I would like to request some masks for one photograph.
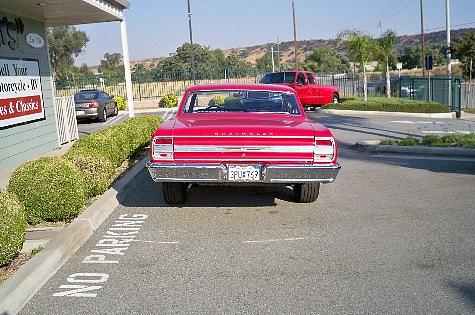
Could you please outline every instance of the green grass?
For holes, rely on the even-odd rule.
[[[420,139],[412,137],[408,137],[401,140],[384,139],[380,141],[380,145],[391,145],[408,146],[423,145],[435,147],[457,147],[470,148],[475,149],[475,132],[470,134],[452,134],[444,136],[428,135],[425,136]]]
[[[440,103],[414,100],[394,97],[389,99],[384,97],[370,97],[366,102],[361,98],[348,97],[346,98],[341,98],[341,103],[337,104],[332,104],[321,108],[324,109],[354,110],[367,111],[374,111],[397,112],[424,113],[442,113],[449,112],[448,107]]]
[[[43,251],[43,247],[41,245],[40,247],[32,249],[31,251],[31,255],[32,257],[39,253],[42,249]]]

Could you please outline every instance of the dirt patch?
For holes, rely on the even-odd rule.
[[[10,277],[17,270],[26,262],[32,257],[31,253],[20,253],[9,265],[2,267],[0,267],[0,283],[2,283]]]

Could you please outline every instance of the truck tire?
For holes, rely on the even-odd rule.
[[[334,95],[333,93],[333,97],[332,102],[334,104],[338,104],[339,102],[339,98],[338,94],[335,93]]]
[[[310,203],[316,201],[319,195],[320,183],[304,183],[302,184],[295,184],[294,187],[294,201],[298,203]]]
[[[167,204],[182,204],[186,201],[187,197],[187,185],[184,183],[167,182],[163,182],[162,185],[163,196]]]

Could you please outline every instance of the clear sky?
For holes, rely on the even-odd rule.
[[[291,0],[191,0],[193,31],[194,42],[213,48],[229,48],[250,46],[277,41],[277,36],[282,41],[293,41],[291,6]],[[420,13],[419,0],[296,0],[297,39],[325,39],[334,38],[339,31],[350,28],[357,28],[376,36],[380,34],[379,21],[383,30],[392,29],[399,35],[420,33]],[[130,9],[126,10],[130,56],[132,60],[154,57],[167,56],[189,39],[188,29],[187,0],[132,0]],[[76,64],[97,65],[106,52],[122,52],[119,22],[78,26],[86,31],[90,39],[84,54],[78,57]],[[454,29],[458,28],[475,27],[475,0],[451,0],[451,24]],[[445,0],[424,0],[424,28],[428,31],[445,29]]]

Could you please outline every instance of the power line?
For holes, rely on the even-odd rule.
[[[398,0],[385,9],[384,9],[374,18],[370,20],[370,22],[363,25],[363,28],[366,28],[376,23],[380,20],[382,20],[384,16],[393,12],[394,12],[395,9],[399,9],[397,8],[407,0]]]
[[[462,23],[464,24],[450,25],[453,27],[457,27],[462,26],[471,25],[475,24],[475,20],[474,22]],[[446,28],[446,26],[440,26],[442,27],[438,27],[427,29],[425,29],[425,31],[442,30]]]

